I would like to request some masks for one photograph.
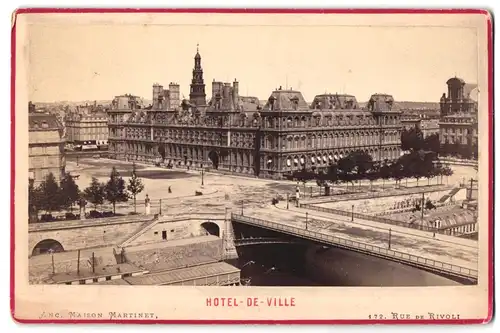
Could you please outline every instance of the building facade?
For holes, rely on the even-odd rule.
[[[477,85],[473,84],[467,84],[464,80],[455,77],[447,80],[448,94],[444,93],[440,100],[440,106],[441,110],[439,126],[440,141],[444,151],[453,154],[454,153],[473,157],[477,157],[478,137],[478,109],[477,96],[478,94]]]
[[[424,138],[435,134],[439,135],[439,130],[440,132],[439,125],[439,120],[433,119],[422,119],[420,124],[420,128],[423,134]]]
[[[213,80],[211,97],[207,103],[204,96],[205,89],[201,67],[201,56],[196,52],[190,99],[179,101],[179,85],[171,83],[167,91],[158,85],[153,86],[153,107],[149,110],[138,108],[134,103],[119,96],[115,98],[110,114],[110,156],[120,160],[162,163],[171,166],[211,167],[217,169],[260,177],[279,178],[301,168],[326,168],[332,163],[353,151],[362,150],[368,153],[377,161],[397,159],[400,155],[401,113],[394,105],[393,96],[382,94],[372,95],[365,109],[360,108],[354,96],[333,94],[317,95],[309,106],[300,92],[295,90],[275,89],[263,105],[256,97],[239,96],[239,82],[235,79],[232,84]]]
[[[66,143],[72,145],[78,149],[82,147],[94,147],[97,149],[107,149],[108,143],[108,117],[106,111],[102,107],[94,105],[92,106],[85,105],[87,106],[77,106],[75,110],[67,112],[64,119],[66,138]]]
[[[63,130],[62,126],[55,115],[30,113],[29,116],[29,178],[33,180],[35,184],[42,182],[49,173],[52,173],[58,183],[65,172],[65,164],[64,147]]]

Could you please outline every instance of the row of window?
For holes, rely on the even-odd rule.
[[[451,134],[455,134],[462,135],[462,134],[466,135],[470,135],[475,133],[475,131],[474,130],[470,128],[454,127],[446,127],[448,128],[441,127],[440,131],[442,135]]]
[[[30,169],[45,168],[49,168],[51,167],[56,168],[64,165],[65,161],[64,156],[60,155],[55,155],[57,156],[33,156],[29,158],[29,167]]]
[[[28,148],[29,154],[29,156],[36,155],[53,155],[61,153],[62,146],[58,145],[51,145],[49,146],[36,146],[30,147]]]

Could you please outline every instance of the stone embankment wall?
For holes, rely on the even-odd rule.
[[[317,205],[322,207],[331,208],[347,211],[351,211],[353,204],[355,213],[368,214],[374,214],[383,211],[394,209],[399,205],[402,207],[401,205],[408,200],[410,203],[416,200],[421,200],[423,194],[409,194],[402,196],[396,196],[377,198],[364,199],[347,201],[332,202],[328,203],[318,204]],[[447,191],[441,191],[425,193],[424,194],[426,201],[428,197],[432,201],[437,201],[451,191]]]
[[[222,240],[220,239],[182,245],[159,248],[154,248],[142,250],[134,250],[134,248],[129,248],[125,249],[125,255],[126,261],[138,267],[143,267],[146,265],[163,264],[167,264],[173,268],[173,262],[176,261],[182,262],[184,260],[189,261],[190,258],[202,257],[211,258],[215,260],[220,260],[222,257]]]

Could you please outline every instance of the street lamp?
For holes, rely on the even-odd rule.
[[[201,175],[201,186],[204,186],[204,173],[203,166],[202,164]]]
[[[305,221],[305,229],[308,230],[308,212],[306,212]]]
[[[389,232],[388,245],[388,249],[391,249],[391,231],[392,231],[390,227]]]
[[[287,193],[287,204],[286,208],[288,211],[289,207],[289,193]]]
[[[355,221],[354,220],[354,205],[352,205],[351,210],[351,222]]]
[[[243,210],[243,198],[241,201],[241,215],[243,216],[244,215]]]

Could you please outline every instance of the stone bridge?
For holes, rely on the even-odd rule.
[[[57,222],[35,223],[29,225],[29,256],[46,253],[51,250],[56,252],[109,246],[120,247],[151,243],[166,240],[174,240],[210,234],[223,238],[226,231],[225,214],[206,213],[202,214],[130,216]]]

